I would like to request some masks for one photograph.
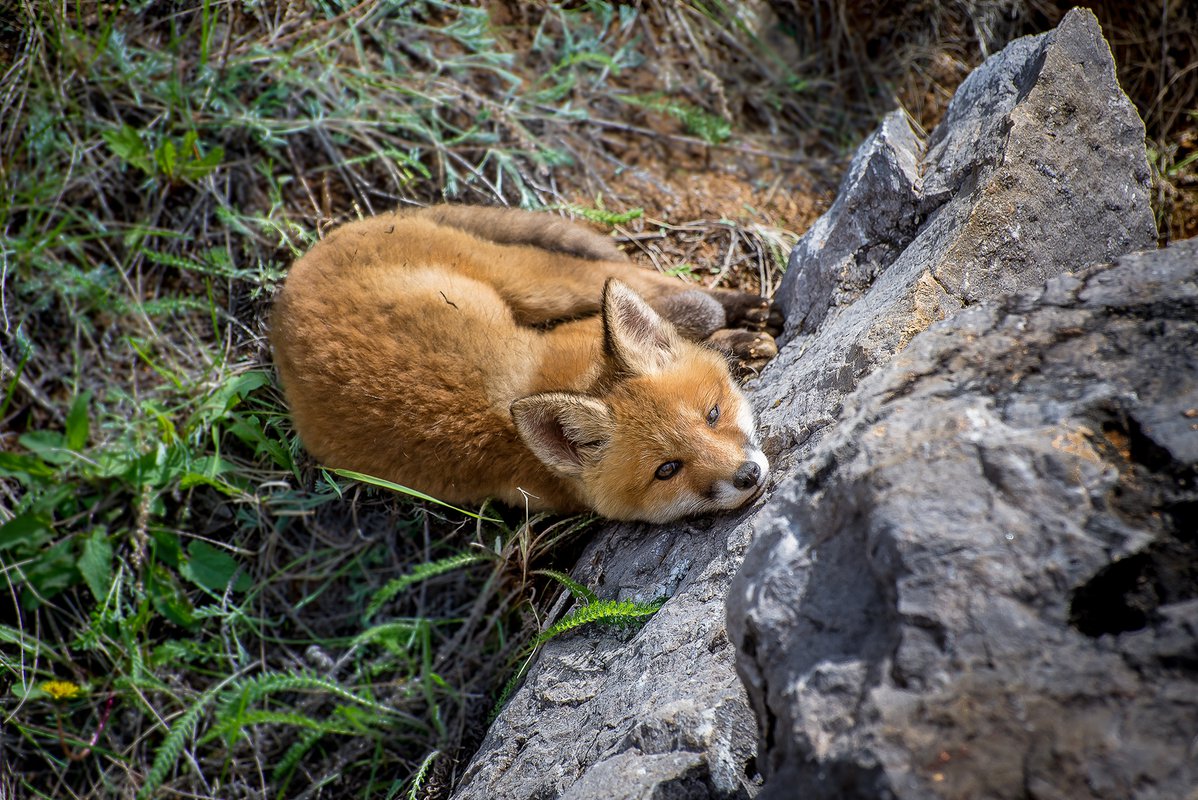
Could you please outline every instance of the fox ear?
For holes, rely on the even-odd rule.
[[[636,374],[647,374],[659,371],[674,360],[679,338],[674,326],[662,317],[628,286],[615,279],[609,279],[604,286],[602,309],[606,353],[626,370]]]
[[[515,401],[510,408],[514,423],[521,438],[535,456],[553,470],[567,476],[578,477],[587,461],[610,439],[614,426],[610,408],[601,401],[586,395],[563,392],[550,392],[528,396]]]

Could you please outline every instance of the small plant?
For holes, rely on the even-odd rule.
[[[579,604],[563,618],[537,635],[521,653],[518,665],[500,691],[493,705],[489,719],[493,720],[506,704],[525,676],[535,654],[544,643],[588,624],[596,624],[623,627],[645,622],[665,604],[666,598],[645,602],[639,601],[617,601],[600,599],[592,590],[579,583],[564,573],[554,570],[537,570],[538,574],[549,577],[566,588]]]
[[[441,755],[440,751],[434,750],[426,757],[417,770],[411,781],[411,785],[407,796],[407,800],[418,800],[421,791],[433,765]]]
[[[365,616],[368,620],[376,614],[382,606],[413,585],[431,578],[475,564],[493,560],[493,556],[485,551],[478,553],[461,553],[429,563],[419,564],[410,572],[387,583],[373,595],[365,610]]]
[[[668,98],[660,94],[649,95],[624,95],[616,97],[622,102],[656,112],[665,114],[681,122],[686,132],[701,139],[708,144],[713,145],[723,143],[731,137],[732,131],[731,124],[725,119],[685,102]]]
[[[554,638],[585,625],[594,623],[621,626],[644,621],[656,613],[666,602],[665,598],[645,602],[628,600],[622,601],[598,599],[593,592],[562,574],[550,571],[545,573],[562,583],[581,604],[559,621],[542,632],[533,641],[529,648],[534,648]]]
[[[695,277],[695,265],[688,263],[681,263],[669,268],[665,271],[667,275],[674,277],[681,277],[689,279]]]
[[[250,487],[221,456],[206,454],[195,445],[228,435],[273,458],[278,467],[295,468],[286,447],[271,438],[256,415],[239,409],[246,395],[269,382],[264,373],[252,372],[233,377],[198,402],[180,430],[160,404],[147,400],[143,405],[144,418],[109,441],[90,445],[93,398],[89,391],[76,396],[68,412],[64,431],[38,430],[23,434],[17,440],[26,452],[0,452],[0,475],[14,479],[25,489],[9,520],[0,525],[0,552],[19,566],[5,578],[20,594],[22,605],[31,609],[78,583],[84,583],[98,602],[106,597],[114,576],[114,543],[121,540],[133,546],[135,559],[163,565],[193,584],[214,591],[247,588],[234,558],[200,539],[185,544],[158,524],[166,512],[164,496],[203,485],[232,497],[243,497]],[[153,600],[178,622],[191,622],[178,580],[168,571],[153,570],[147,587]]]
[[[572,215],[600,225],[611,227],[625,225],[634,220],[641,219],[645,213],[643,208],[631,208],[623,212],[616,212],[606,209],[603,204],[602,195],[597,197],[593,208],[575,204],[564,204],[551,207],[551,210],[564,210]]]
[[[111,151],[121,159],[150,177],[161,175],[171,182],[198,180],[211,174],[219,167],[224,156],[224,149],[218,145],[210,148],[207,153],[202,153],[198,143],[198,134],[194,131],[187,131],[179,141],[165,136],[152,148],[146,144],[141,133],[125,123],[120,129],[107,131],[102,134]]]

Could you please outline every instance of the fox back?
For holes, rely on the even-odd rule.
[[[759,493],[769,467],[756,441],[754,418],[721,353],[683,337],[652,305],[673,309],[686,286],[623,261],[607,240],[555,218],[524,213],[444,207],[423,212],[381,215],[341,226],[294,264],[274,305],[270,338],[282,383],[301,441],[325,465],[368,473],[454,503],[478,503],[491,496],[512,505],[564,512],[591,510],[611,518],[660,522],[745,504]]]

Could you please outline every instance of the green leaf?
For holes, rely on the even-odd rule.
[[[192,628],[195,624],[194,609],[183,590],[168,571],[160,566],[154,566],[147,574],[146,585],[155,609],[169,620],[185,628]]]
[[[732,131],[730,123],[722,118],[698,109],[687,109],[682,113],[681,118],[687,132],[699,137],[709,144],[718,144],[730,138]]]
[[[182,177],[193,180],[203,178],[217,169],[223,160],[224,152],[223,147],[215,146],[207,154],[201,157],[195,157],[191,160],[182,164]]]
[[[112,586],[113,572],[113,548],[107,533],[102,529],[98,529],[83,541],[82,551],[76,566],[97,602],[103,601]]]
[[[592,623],[602,623],[612,625],[623,625],[642,620],[652,616],[664,605],[665,599],[648,602],[600,600],[576,608],[565,616],[558,622],[535,637],[531,646],[538,646],[551,639],[581,626]]]
[[[214,146],[206,155],[199,159],[197,163],[205,170],[204,174],[213,171],[222,163],[225,151],[223,147],[219,146]]]
[[[0,475],[15,477],[19,479],[23,476],[27,479],[22,481],[27,484],[31,483],[34,479],[50,477],[54,475],[56,471],[43,461],[35,456],[10,452],[0,452]]]
[[[288,749],[277,762],[272,773],[272,780],[276,782],[288,779],[304,756],[326,733],[322,730],[312,730],[304,733]]]
[[[189,453],[185,446],[177,442],[167,445],[159,442],[154,449],[145,453],[130,463],[122,477],[133,486],[148,486],[159,489],[170,487],[183,475],[191,471],[189,464]]]
[[[270,376],[263,370],[252,370],[235,376],[224,382],[203,401],[198,413],[204,419],[210,421],[234,408],[252,391],[270,384]]]
[[[230,496],[235,496],[248,487],[249,483],[243,476],[239,475],[233,465],[216,455],[207,455],[195,460],[192,464],[190,471],[182,475],[179,482],[179,489],[187,489],[197,485],[209,485]],[[219,477],[228,474],[229,481]]]
[[[201,540],[194,540],[187,546],[188,558],[180,567],[180,573],[199,586],[214,592],[224,592],[231,584],[234,591],[242,592],[248,590],[252,584],[252,578],[242,570],[238,561],[226,553]]]
[[[350,645],[356,647],[366,644],[377,644],[396,654],[406,654],[423,634],[427,634],[429,627],[429,621],[421,619],[417,621],[400,621],[384,623],[371,627],[354,637]]]
[[[293,727],[318,730],[324,733],[331,733],[349,736],[362,736],[363,728],[331,721],[320,720],[308,715],[294,712],[262,710],[246,712],[230,718],[216,721],[210,729],[198,740],[197,744],[203,745],[217,738],[224,738],[227,747],[246,735],[251,726],[263,724],[284,725]]]
[[[76,459],[66,448],[65,437],[56,431],[39,430],[26,433],[19,437],[18,443],[41,458],[48,463],[60,466],[70,463]]]
[[[632,95],[622,96],[615,98],[627,103],[667,114],[682,122],[687,132],[700,138],[710,144],[718,144],[728,139],[732,132],[730,123],[721,117],[685,103],[667,98],[658,93],[644,96]]]
[[[76,560],[71,551],[72,542],[68,537],[41,554],[23,569],[28,586],[22,593],[21,603],[26,609],[31,610],[39,606],[41,600],[50,598],[77,582],[79,577],[76,567]]]
[[[153,557],[157,561],[165,564],[170,567],[177,569],[184,558],[178,535],[167,530],[151,529],[150,534]]]
[[[29,549],[35,548],[50,539],[52,532],[50,519],[45,515],[32,512],[27,512],[17,516],[0,526],[0,552],[22,545]]]
[[[411,785],[407,796],[409,800],[417,800],[421,795],[421,791],[433,764],[442,753],[438,750],[433,750],[426,757],[411,780]]]
[[[585,604],[595,603],[599,600],[594,591],[572,579],[569,575],[556,570],[542,569],[534,572],[554,579],[568,589],[575,599]]]
[[[271,439],[262,428],[256,417],[252,416],[234,416],[227,426],[228,431],[246,444],[254,447],[255,456],[259,456],[264,453],[268,454],[277,466],[286,469],[292,469],[291,459],[287,450],[278,442]]]
[[[137,800],[148,800],[165,780],[172,768],[176,766],[180,759],[180,755],[188,739],[192,738],[204,709],[217,695],[223,685],[219,683],[209,688],[197,701],[182,714],[174,720],[168,733],[156,752],[152,765],[141,788],[136,795]]]
[[[174,142],[168,138],[161,142],[155,151],[155,160],[160,171],[169,178],[176,177],[177,150]]]
[[[92,392],[85,391],[75,398],[68,413],[66,420],[66,433],[65,442],[68,449],[78,452],[83,450],[87,443],[90,425],[88,414],[88,407]]]
[[[588,221],[605,225],[609,227],[626,224],[636,219],[643,217],[644,209],[639,207],[631,208],[624,212],[616,212],[605,209],[597,199],[596,208],[592,208],[572,203],[555,206],[549,208],[563,209]]]
[[[417,565],[407,574],[391,580],[374,595],[368,604],[364,616],[369,619],[387,602],[412,585],[436,576],[494,558],[489,552],[466,552],[438,560]]]
[[[137,130],[125,123],[120,130],[112,131],[104,131],[102,135],[109,148],[118,158],[148,174],[152,173],[151,165],[148,156],[148,150]]]

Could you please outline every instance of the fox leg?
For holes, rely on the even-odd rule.
[[[725,311],[727,328],[742,328],[750,330],[763,331],[775,336],[781,332],[784,321],[780,310],[776,308],[767,297],[734,290],[708,290],[711,295],[722,305]]]
[[[610,279],[618,279],[632,288],[655,310],[674,325],[682,336],[693,341],[705,342],[730,354],[749,371],[756,370],[778,352],[772,335],[781,331],[781,317],[764,297],[731,290],[711,290],[689,286],[675,278],[625,262],[588,261],[563,256],[552,259],[551,270],[520,290],[503,293],[522,324],[552,323],[597,313],[604,283]],[[543,285],[553,286],[552,294],[537,294]]]
[[[718,292],[692,289],[662,296],[650,301],[650,305],[672,323],[681,335],[695,341],[703,342],[731,356],[735,362],[733,370],[739,378],[758,372],[778,351],[773,336],[764,328],[768,322],[769,303],[763,298],[739,292],[728,291]]]
[[[523,272],[532,280],[510,283],[510,275],[494,275],[493,279],[523,325],[543,325],[597,313],[604,282],[615,277],[633,288],[689,340],[706,341],[747,363],[767,359],[777,352],[772,337],[782,330],[782,316],[766,297],[738,291],[692,288],[678,280],[631,264],[610,237],[555,215],[507,208],[448,205],[439,205],[401,213],[406,217],[415,217],[462,231],[497,244],[531,246],[552,254],[548,258],[522,261]]]
[[[699,291],[714,297],[725,310],[725,320],[696,338],[702,338],[721,327],[742,328],[779,332],[782,319],[774,320],[769,301],[761,296],[736,291],[687,289],[677,280],[632,266],[611,238],[586,227],[552,214],[505,208],[450,205],[443,205],[403,212],[404,216],[419,217],[500,244],[525,245],[590,261],[616,262],[628,268],[602,269],[593,284],[599,288],[608,277],[617,277],[651,300],[656,297]],[[690,308],[684,300],[658,310],[665,313],[669,307],[679,309],[680,317],[675,319],[666,314],[676,325],[687,326],[693,316],[697,322],[707,318],[708,312]],[[583,294],[590,299],[592,285]]]

